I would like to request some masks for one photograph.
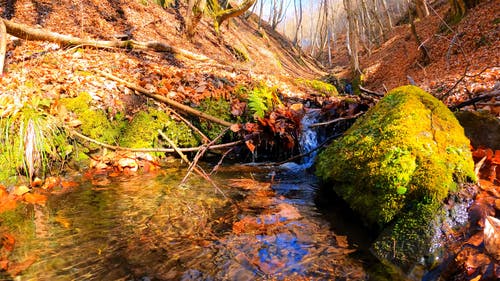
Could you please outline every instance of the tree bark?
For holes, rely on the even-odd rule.
[[[353,13],[353,9],[351,0],[343,0],[344,7],[346,11],[347,15],[348,25],[348,45],[350,52],[350,57],[351,69],[352,73],[360,73],[360,70],[358,54],[358,37],[357,28]]]
[[[414,0],[415,5],[418,18],[422,19],[428,16],[429,14],[429,10],[427,6],[426,0]]]
[[[216,32],[219,32],[219,28],[222,23],[226,20],[230,18],[236,17],[242,14],[248,10],[256,1],[257,0],[246,0],[240,5],[232,5],[233,7],[232,8],[223,10],[216,14],[215,19],[215,26]]]
[[[48,41],[57,43],[66,46],[93,46],[99,48],[119,48],[128,49],[151,50],[159,52],[166,52],[180,55],[193,60],[206,61],[211,60],[208,57],[190,52],[186,50],[155,41],[144,42],[132,40],[118,41],[116,40],[112,41],[83,39],[69,35],[65,35],[41,29],[31,27],[26,25],[13,22],[5,19],[1,19],[6,27],[7,33],[24,40],[39,41]]]

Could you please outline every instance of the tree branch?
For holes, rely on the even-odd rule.
[[[123,84],[129,88],[137,91],[149,97],[169,105],[185,112],[205,119],[213,122],[230,128],[233,124],[224,120],[218,118],[197,110],[161,95],[156,94],[143,88],[139,86],[119,78],[111,74],[97,70],[93,71],[105,77]]]
[[[57,43],[66,46],[91,46],[99,48],[117,48],[128,49],[151,50],[158,52],[166,52],[183,56],[189,59],[203,61],[212,60],[205,56],[193,53],[189,51],[162,43],[155,41],[144,42],[132,40],[119,41],[117,40],[112,41],[83,39],[69,35],[65,35],[50,31],[31,27],[27,25],[16,23],[2,18],[2,20],[5,25],[7,33],[24,40],[39,41],[48,41]]]
[[[172,148],[130,148],[118,146],[110,145],[91,138],[80,133],[74,130],[69,130],[70,134],[75,136],[79,138],[93,143],[105,148],[112,150],[118,150],[134,152],[158,152],[173,153],[176,151]],[[243,141],[234,141],[236,142],[224,143],[226,144],[212,145],[207,148],[204,145],[202,146],[187,148],[179,148],[180,151],[185,152],[195,152],[205,148],[211,150],[219,149],[223,148],[232,147],[239,144],[243,143]]]

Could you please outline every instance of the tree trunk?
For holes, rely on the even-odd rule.
[[[186,12],[185,21],[186,31],[187,35],[191,38],[194,35],[196,27],[200,21],[202,17],[206,4],[206,0],[189,0],[188,3],[188,8]]]
[[[298,34],[302,24],[302,18],[303,14],[302,9],[302,0],[298,0],[299,3],[299,8],[297,12],[296,2],[297,0],[294,0],[295,16],[295,17],[297,20],[297,26],[296,28],[294,37],[293,42],[294,45],[297,46],[298,40]]]
[[[360,73],[360,70],[358,54],[358,37],[356,21],[355,21],[353,13],[352,0],[343,0],[344,7],[346,11],[348,23],[348,46],[350,50],[350,59],[351,69],[352,73]]]
[[[251,8],[251,6],[257,1],[255,0],[244,0],[244,2],[240,5],[232,5],[232,8],[223,10],[215,15],[215,23],[214,23],[217,34],[219,31],[220,25],[226,20],[230,18],[236,17],[242,14],[246,11]]]
[[[429,10],[427,6],[426,0],[414,0],[415,5],[418,18],[423,19],[429,15]]]

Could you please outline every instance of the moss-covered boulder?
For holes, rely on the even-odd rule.
[[[408,267],[428,251],[435,232],[432,227],[436,222],[436,218],[448,212],[442,208],[444,200],[452,193],[458,193],[460,184],[475,179],[474,168],[469,142],[462,128],[450,110],[437,99],[417,87],[411,86],[404,86],[395,89],[389,93],[350,128],[343,137],[329,146],[317,158],[317,174],[323,181],[331,183],[335,192],[345,200],[353,210],[359,213],[366,223],[379,229],[386,229],[382,236],[386,241],[377,240],[374,245],[374,252],[380,259],[387,259],[401,267]]]

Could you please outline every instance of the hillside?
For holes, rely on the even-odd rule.
[[[456,24],[449,24],[445,22],[449,11],[448,1],[438,0],[431,2],[430,15],[422,20],[416,20],[415,24],[417,32],[430,56],[430,63],[426,65],[422,62],[421,53],[414,37],[411,32],[410,24],[404,19],[390,31],[385,42],[379,47],[374,47],[370,52],[362,51],[360,61],[362,70],[364,74],[364,87],[382,93],[401,85],[410,84],[410,77],[415,84],[439,98],[446,96],[443,101],[451,106],[492,90],[496,82],[500,80],[500,10],[497,0],[483,1],[477,6],[469,11],[461,21]],[[345,78],[346,72],[342,66],[348,65],[349,60],[343,37],[333,57],[334,71]],[[500,117],[500,109],[497,102],[492,101],[490,105],[478,105],[496,115]]]
[[[191,39],[185,35],[185,4],[163,8],[149,0],[39,0],[0,0],[0,15],[4,19],[39,29],[91,40],[150,42],[170,47],[165,51],[135,48],[99,48],[90,44],[65,46],[52,42],[7,36],[7,50],[4,74],[0,78],[0,168],[0,212],[15,210],[17,202],[44,205],[49,196],[70,193],[79,180],[91,184],[96,192],[120,176],[152,174],[170,164],[173,158],[163,152],[180,157],[185,163],[194,162],[181,184],[194,171],[219,191],[208,175],[197,169],[197,162],[209,148],[223,147],[212,154],[219,162],[212,170],[217,170],[227,155],[237,162],[276,161],[290,162],[309,155],[343,133],[356,118],[377,102],[388,90],[411,82],[429,92],[451,107],[479,96],[499,91],[500,71],[500,7],[497,0],[486,0],[472,10],[457,24],[448,26],[444,23],[449,7],[446,0],[433,1],[431,15],[415,23],[417,32],[424,43],[418,46],[408,23],[402,19],[387,36],[387,41],[367,52],[361,53],[362,85],[366,90],[360,95],[337,95],[345,90],[320,81],[321,77],[350,80],[347,50],[340,37],[330,70],[292,45],[289,40],[264,23],[259,29],[257,16],[235,18],[224,22],[218,35],[209,16],[203,17]],[[459,279],[470,273],[464,269],[474,262],[473,274],[493,269],[498,277],[498,262],[484,257],[483,228],[486,215],[496,216],[500,211],[498,185],[500,178],[498,163],[500,149],[491,147],[473,147],[482,190],[473,205],[469,228],[453,235],[453,260],[442,264],[437,274]],[[302,155],[298,144],[305,133],[302,122],[309,113],[318,114],[306,122],[319,133],[312,149]],[[461,108],[474,111],[480,109],[492,113],[496,122],[500,116],[499,94]],[[8,265],[11,248],[6,255],[0,252],[0,270],[14,276],[29,266],[29,262],[18,268]],[[419,47],[424,46],[429,52],[431,61],[427,64],[422,63]],[[271,183],[266,185],[270,192],[276,173],[273,169]],[[183,169],[164,171],[183,175]],[[311,194],[318,188],[315,180],[311,185]],[[245,185],[256,189],[253,179]],[[487,137],[491,131],[479,129]],[[475,244],[474,251],[463,250]],[[178,151],[186,151],[191,160]],[[341,245],[344,238],[335,236]],[[289,200],[280,194],[278,200]],[[255,223],[255,229],[261,229],[260,223]],[[220,218],[221,224],[232,225]],[[69,176],[75,173],[77,180]]]
[[[212,61],[208,63],[201,63],[197,61],[177,59],[167,54],[144,53],[132,51],[109,51],[86,49],[82,53],[78,50],[63,50],[56,44],[15,40],[9,40],[6,67],[9,74],[1,86],[6,86],[18,70],[23,69],[27,71],[20,79],[55,80],[49,75],[53,71],[57,71],[59,80],[65,80],[65,75],[77,68],[81,69],[96,67],[109,70],[118,69],[124,75],[143,80],[157,68],[170,69],[169,71],[184,70],[191,72],[200,72],[223,76],[230,80],[237,76],[246,79],[267,80],[272,84],[278,84],[278,80],[300,77],[315,77],[322,74],[316,64],[305,57],[300,57],[298,51],[283,37],[266,26],[259,30],[254,20],[237,19],[229,21],[223,25],[221,35],[217,36],[210,20],[206,17],[200,22],[195,36],[190,41],[185,37],[183,31],[185,7],[163,9],[158,5],[145,1],[134,0],[108,1],[60,1],[56,4],[52,1],[11,1],[1,0],[0,5],[0,12],[6,19],[82,38],[109,40],[125,37],[139,41],[157,41],[209,57]],[[52,65],[46,62],[47,57],[63,64]],[[53,81],[51,86],[55,89],[64,84]],[[77,91],[84,89],[71,89]]]

